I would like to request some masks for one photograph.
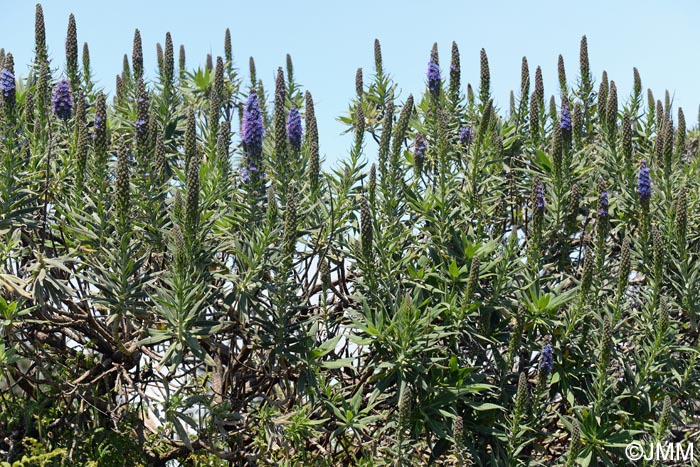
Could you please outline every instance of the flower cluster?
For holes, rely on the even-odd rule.
[[[264,132],[263,117],[259,105],[258,96],[253,89],[249,95],[246,103],[243,117],[242,134],[242,140],[249,156],[258,155],[262,149],[262,141]]]
[[[470,127],[462,127],[459,132],[459,142],[464,145],[468,145],[471,143],[472,139],[472,131]]]
[[[441,81],[439,65],[433,61],[430,61],[427,70],[428,86],[431,93],[435,94],[439,93],[440,89],[440,81]]]
[[[52,110],[57,117],[62,120],[67,120],[72,116],[73,101],[70,82],[66,79],[63,79],[57,83],[53,90],[52,103]]]
[[[544,210],[545,204],[545,200],[543,188],[543,184],[539,183],[536,189],[535,196],[535,209],[540,212]]]
[[[0,72],[0,91],[2,91],[4,97],[9,97],[12,92],[14,92],[16,87],[14,74],[9,69],[3,68]]]
[[[609,214],[608,210],[609,202],[608,197],[608,193],[605,189],[599,193],[598,200],[598,218],[607,218]]]
[[[564,102],[561,107],[561,111],[560,126],[561,129],[567,131],[572,131],[572,124],[571,115],[568,103]]]
[[[302,137],[302,128],[301,117],[297,107],[293,106],[290,111],[288,116],[286,128],[287,130],[287,134],[291,147],[297,150],[301,147]]]
[[[551,373],[553,368],[553,350],[551,344],[546,344],[543,349],[540,356],[540,368],[547,374]]]
[[[638,173],[637,188],[637,192],[639,196],[640,201],[648,201],[652,194],[650,171],[646,165],[645,161],[641,161],[640,168]]]

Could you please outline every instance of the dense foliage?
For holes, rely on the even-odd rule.
[[[343,120],[354,134],[353,145],[333,170],[322,170],[312,96],[295,81],[290,57],[268,95],[251,59],[247,77],[235,66],[227,30],[223,57],[207,57],[205,68],[187,69],[182,47],[177,68],[171,34],[157,48],[159,74],[152,82],[145,74],[139,30],[110,103],[93,81],[87,43],[79,62],[76,22],[69,18],[65,65],[49,59],[41,7],[37,6],[35,59],[26,78],[17,78],[11,53],[2,51],[0,171],[0,337],[0,447],[5,465],[178,465],[412,465],[625,464],[624,447],[631,440],[682,440],[695,430],[699,383],[697,322],[700,311],[699,160],[696,138],[666,92],[664,101],[645,95],[636,69],[633,91],[625,98],[606,74],[595,84],[583,37],[578,78],[571,81],[559,56],[559,82],[547,100],[539,66],[532,85],[527,59],[523,59],[521,83],[506,112],[499,112],[491,98],[488,58],[482,49],[478,90],[462,85],[459,51],[454,43],[449,67],[440,61],[436,45],[429,56],[424,93],[401,99],[375,42],[375,69],[367,81],[358,69],[355,95]]]

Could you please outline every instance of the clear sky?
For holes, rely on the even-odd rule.
[[[206,54],[223,55],[224,29],[231,28],[234,58],[247,80],[249,56],[255,56],[258,74],[268,91],[273,90],[275,68],[284,65],[287,52],[293,56],[296,79],[315,96],[322,152],[330,163],[345,155],[352,141],[337,137],[344,128],[335,118],[346,111],[354,93],[354,79],[356,67],[364,67],[367,81],[373,69],[373,39],[378,38],[382,44],[384,67],[403,90],[402,99],[410,93],[422,93],[431,45],[438,42],[444,77],[448,70],[451,41],[456,41],[461,49],[462,82],[478,86],[480,48],[485,48],[489,57],[493,95],[499,108],[507,110],[509,90],[519,88],[521,57],[527,55],[532,75],[537,65],[542,65],[546,96],[553,94],[558,86],[556,74],[558,54],[564,55],[570,85],[578,76],[578,52],[581,35],[587,34],[591,68],[598,82],[603,69],[617,83],[621,104],[632,89],[632,67],[639,68],[644,89],[651,88],[658,100],[667,88],[674,96],[674,107],[683,106],[689,127],[696,126],[700,96],[700,54],[700,4],[697,0],[661,1],[630,0],[618,1],[421,1],[238,1],[120,0],[116,2],[49,0],[43,2],[49,50],[54,66],[65,66],[65,35],[69,12],[76,15],[79,43],[89,42],[93,74],[109,93],[114,89],[114,76],[121,71],[123,53],[130,55],[134,28],[141,29],[148,77],[156,77],[156,46],[170,30],[176,48],[185,44],[188,67],[204,64]],[[24,76],[33,54],[35,1],[7,0],[0,18],[0,46],[14,53],[17,73]],[[375,146],[367,146],[368,157],[375,157]]]

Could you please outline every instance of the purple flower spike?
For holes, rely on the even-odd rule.
[[[2,91],[4,97],[9,97],[11,93],[15,91],[16,88],[15,77],[13,73],[9,70],[4,68],[0,72],[0,91]]]
[[[640,201],[648,201],[652,194],[650,174],[650,170],[646,165],[645,161],[642,161],[640,167],[638,175],[637,188],[637,192],[639,196]]]
[[[292,147],[296,150],[300,149],[302,140],[302,124],[300,114],[297,107],[293,106],[290,111],[287,122],[287,133],[289,141]]]
[[[553,368],[553,350],[551,344],[546,344],[543,349],[540,356],[540,368],[547,374],[551,373]]]
[[[428,86],[431,93],[435,94],[439,93],[440,89],[440,80],[441,80],[439,67],[437,63],[430,61],[427,70]]]
[[[537,186],[536,193],[536,199],[535,206],[538,211],[540,211],[544,210],[545,204],[545,199],[543,190],[543,186],[541,183]]]
[[[57,83],[53,90],[52,105],[52,110],[57,117],[62,120],[68,120],[72,114],[73,101],[70,82],[66,79],[63,79]]]
[[[259,105],[258,97],[255,91],[251,91],[248,97],[245,108],[243,117],[242,134],[242,139],[249,157],[256,157],[262,151],[262,143],[264,131],[263,118]]]
[[[608,211],[609,202],[608,197],[608,191],[601,191],[599,194],[599,204],[600,208],[598,212],[598,217],[601,218],[608,217],[609,214]]]
[[[568,105],[566,102],[562,102],[561,110],[560,129],[571,132],[572,128],[571,113]]]
[[[470,127],[463,127],[460,129],[459,136],[459,141],[464,145],[468,145],[471,143],[472,139],[472,131]]]

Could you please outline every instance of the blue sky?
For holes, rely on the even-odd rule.
[[[176,48],[184,43],[189,68],[205,62],[206,54],[223,55],[224,30],[231,28],[235,64],[248,77],[248,57],[255,56],[258,74],[268,91],[273,89],[275,68],[284,65],[287,52],[293,56],[296,79],[314,95],[323,154],[330,163],[345,155],[352,141],[338,136],[344,128],[335,118],[346,111],[354,93],[354,78],[357,67],[364,67],[367,80],[373,68],[373,39],[381,40],[385,67],[402,90],[402,99],[410,93],[419,94],[424,88],[426,68],[432,43],[438,42],[444,72],[448,70],[451,41],[456,41],[460,48],[464,83],[478,84],[480,48],[485,48],[489,58],[494,99],[503,111],[508,107],[508,92],[519,86],[521,57],[527,56],[532,74],[538,64],[542,66],[547,97],[557,89],[557,56],[563,54],[570,84],[577,78],[579,41],[584,33],[588,38],[591,68],[598,82],[603,69],[617,83],[622,102],[632,89],[632,67],[638,67],[644,88],[651,88],[658,100],[667,88],[674,96],[674,107],[683,106],[689,127],[696,126],[700,98],[698,45],[700,41],[700,4],[692,1],[490,1],[346,1],[253,2],[200,0],[196,2],[129,0],[108,3],[67,0],[43,2],[49,50],[55,66],[63,68],[65,36],[69,12],[76,15],[79,43],[89,42],[93,71],[100,85],[110,92],[114,89],[114,76],[121,71],[123,53],[130,54],[134,28],[141,29],[148,77],[156,77],[156,42],[164,42],[165,33],[170,30]],[[1,46],[14,53],[17,73],[24,76],[33,53],[35,2],[15,0],[4,5],[4,13],[0,18]],[[367,145],[367,156],[374,157],[375,147]]]

